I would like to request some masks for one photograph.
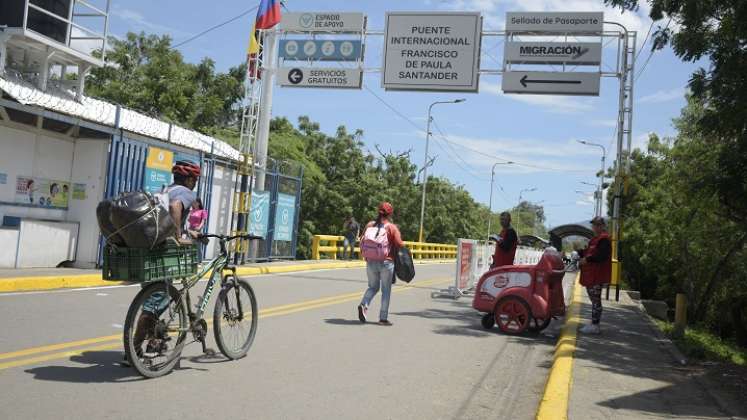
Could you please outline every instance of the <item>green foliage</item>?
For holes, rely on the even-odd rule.
[[[667,300],[672,305],[676,293],[686,293],[689,303],[689,319],[721,337],[735,337],[747,345],[743,310],[747,285],[746,249],[747,225],[735,220],[728,205],[718,199],[720,187],[711,181],[720,170],[718,158],[729,145],[711,143],[701,130],[699,122],[704,112],[703,106],[696,100],[691,100],[676,123],[679,133],[676,138],[663,140],[652,134],[646,153],[636,149],[632,154],[632,169],[628,193],[623,201],[624,234],[621,249],[624,270],[628,283],[645,297]]]
[[[657,325],[666,335],[670,336],[683,354],[689,358],[703,360],[712,360],[729,362],[741,366],[747,366],[747,351],[739,347],[735,343],[721,338],[705,330],[696,328],[686,328],[683,336],[679,338],[672,337],[673,328],[673,324],[668,322],[658,320],[654,320]]]
[[[244,66],[231,68],[228,73],[215,72],[215,63],[207,57],[197,65],[184,62],[181,52],[171,49],[171,39],[167,36],[128,33],[124,40],[111,39],[112,49],[107,56],[107,66],[92,70],[87,82],[87,93],[92,96],[102,98],[208,134],[218,133],[232,139],[229,133],[223,133],[220,129],[235,125],[240,115],[238,105],[243,95],[243,84]]]
[[[670,43],[676,55],[685,61],[696,62],[702,59],[709,60],[708,69],[701,68],[694,73],[690,82],[693,99],[700,107],[699,112],[689,122],[705,141],[709,159],[714,163],[705,174],[700,175],[702,182],[713,186],[715,195],[711,200],[718,200],[725,217],[733,222],[747,225],[747,129],[747,36],[747,2],[743,0],[711,0],[695,1],[673,0],[647,0],[651,7],[650,17],[656,21],[666,19],[667,23],[654,33],[653,49],[659,49]],[[639,6],[639,0],[604,0],[605,4],[620,7],[624,10],[634,10]],[[671,23],[680,25],[679,31],[673,32]]]
[[[300,117],[297,129],[286,118],[274,118],[271,124],[270,154],[274,159],[299,161],[305,166],[300,222],[299,257],[309,257],[311,239],[314,234],[341,234],[344,219],[351,214],[362,224],[374,219],[378,204],[383,201],[390,201],[395,209],[394,220],[399,226],[405,240],[418,240],[422,186],[416,182],[417,168],[410,160],[409,152],[399,153],[377,151],[376,155],[363,149],[360,130],[350,134],[344,126],[339,127],[333,137],[320,132],[318,124],[305,117]],[[486,238],[488,210],[485,206],[476,202],[463,187],[439,177],[428,177],[425,224],[425,241],[441,243],[455,243],[458,238]],[[528,222],[541,224],[544,220],[543,209],[531,207],[533,214],[539,214],[536,221],[527,217]],[[496,212],[493,227],[499,229]]]

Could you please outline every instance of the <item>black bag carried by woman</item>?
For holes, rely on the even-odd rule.
[[[405,247],[397,249],[394,260],[395,266],[394,270],[397,278],[408,283],[415,277],[415,269],[411,253],[409,249]]]

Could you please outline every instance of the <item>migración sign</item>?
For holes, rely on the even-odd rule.
[[[319,68],[298,67],[294,68],[283,68],[279,69],[278,78],[278,83],[284,87],[330,88],[357,89],[361,88],[362,82],[362,72],[360,69],[348,68]]]
[[[507,12],[506,17],[506,32],[532,32],[569,33],[573,34],[592,33],[602,32],[603,28],[603,12]]]
[[[593,96],[598,96],[600,88],[600,74],[588,72],[552,72],[530,71],[510,71],[503,74],[502,81],[502,90],[506,93],[531,94],[576,95]]]
[[[504,50],[506,62],[520,64],[552,64],[563,63],[583,65],[599,65],[602,57],[602,43],[563,42],[519,42],[513,41],[508,42]]]
[[[280,25],[281,29],[288,32],[300,32],[304,33],[319,32],[344,33],[359,33],[365,31],[365,16],[361,13],[312,12],[291,12],[283,14]]]
[[[463,12],[389,12],[386,16],[384,63],[382,86],[386,89],[477,92],[478,88],[478,77],[481,25],[480,13]]]

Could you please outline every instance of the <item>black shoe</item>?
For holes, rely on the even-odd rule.
[[[358,317],[361,323],[366,323],[367,319],[366,314],[367,316],[367,310],[363,305],[359,305],[358,308]]]
[[[391,326],[393,325],[390,321],[386,320],[380,320],[379,323],[379,325],[386,326]]]

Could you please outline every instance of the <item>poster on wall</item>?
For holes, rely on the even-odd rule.
[[[167,150],[154,147],[149,147],[145,171],[144,183],[143,187],[146,192],[157,193],[172,183],[172,176],[171,172],[174,159],[174,153]]]
[[[74,183],[72,187],[72,199],[75,200],[84,200],[87,198],[86,191],[86,184],[82,183]]]
[[[270,195],[269,191],[253,191],[251,195],[250,223],[249,230],[249,234],[256,235],[266,238],[267,236],[269,222],[270,202]]]
[[[67,209],[68,205],[68,199],[70,192],[70,183],[66,181],[52,180],[42,178],[19,176],[16,179],[16,185],[15,202],[21,204],[25,204],[30,206],[56,208],[61,209]]]
[[[275,216],[275,229],[273,239],[277,241],[291,241],[295,223],[296,197],[292,195],[282,193],[278,193],[278,198]]]

